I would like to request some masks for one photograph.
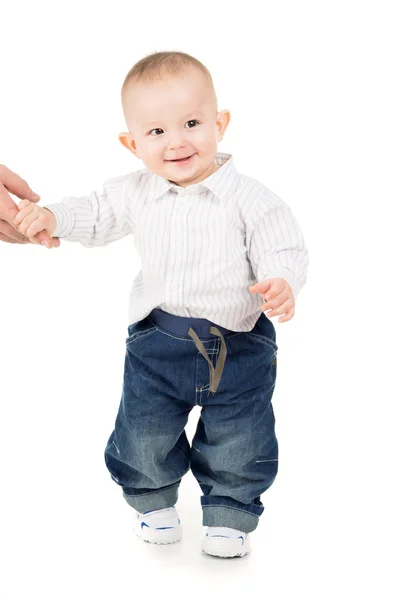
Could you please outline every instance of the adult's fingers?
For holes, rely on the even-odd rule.
[[[43,230],[34,236],[33,239],[39,244],[40,244],[44,241],[48,241],[50,246],[50,247],[54,248],[59,247],[61,242],[60,242],[59,238],[51,238],[45,230]]]
[[[7,222],[11,223],[18,210],[15,203],[10,197],[9,192],[22,199],[26,198],[33,202],[39,202],[40,197],[32,191],[27,182],[4,165],[0,165],[0,219],[6,220]]]
[[[0,241],[11,243],[16,243],[23,244],[32,243],[28,238],[15,230],[14,227],[9,224],[5,221],[0,221]],[[46,231],[42,231],[33,238],[37,243],[41,244],[41,242],[45,240],[49,242],[50,246],[51,247],[55,248],[60,246],[60,242],[59,238],[50,238]]]
[[[14,227],[5,221],[0,220],[0,234],[4,237],[0,237],[1,241],[6,241],[16,243],[29,243],[29,240],[22,234],[16,231]]]
[[[38,202],[41,198],[32,191],[27,182],[4,165],[0,165],[0,232],[7,237],[0,237],[0,241],[9,241],[8,237],[15,241],[13,243],[30,243],[29,240],[26,242],[26,238],[17,232],[13,233],[8,228],[4,229],[7,221],[11,226],[15,217],[18,213],[18,207],[9,195],[9,192],[22,199],[25,198],[33,202]],[[60,243],[58,239],[52,238],[44,231],[38,234],[40,243],[45,240],[48,241],[50,247],[59,247]]]
[[[9,243],[14,243],[25,244],[30,243],[28,239],[26,237],[24,241],[17,242],[15,239],[10,238],[5,235],[1,233],[0,234],[0,241],[6,242]]]
[[[27,199],[33,202],[38,202],[41,198],[32,191],[30,187],[25,180],[4,165],[0,165],[0,235],[1,233],[0,241],[10,242],[11,239],[15,243],[30,243],[25,236],[16,231],[12,225],[13,220],[18,213],[18,207],[10,196],[9,192],[22,199]],[[46,240],[50,247],[60,247],[60,241],[56,238],[52,238],[44,231],[37,234],[39,243]],[[8,223],[12,228],[7,227]]]
[[[0,164],[0,181],[7,190],[21,199],[26,198],[34,202],[39,202],[40,196],[34,193],[26,181],[20,177],[20,176],[4,165]]]

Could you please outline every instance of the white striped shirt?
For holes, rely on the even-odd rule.
[[[81,197],[66,197],[60,202],[46,206],[56,215],[57,228],[53,235],[71,242],[79,242],[86,247],[102,246],[131,234],[135,235],[135,245],[142,261],[142,267],[132,284],[129,305],[129,325],[146,317],[155,306],[177,316],[205,318],[233,331],[251,331],[261,313],[262,297],[249,291],[248,286],[268,278],[281,277],[288,281],[296,298],[306,279],[308,264],[308,251],[296,220],[287,204],[260,182],[237,171],[231,154],[217,153],[215,158],[220,167],[203,181],[183,188],[148,170],[143,169],[105,181],[101,193],[94,191],[89,195]]]

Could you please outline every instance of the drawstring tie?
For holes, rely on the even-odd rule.
[[[219,329],[211,325],[209,332],[221,338],[221,342],[222,346],[219,355],[215,369],[206,351],[202,342],[199,338],[194,330],[190,327],[188,333],[193,338],[198,349],[207,361],[209,365],[210,375],[210,391],[215,393],[218,387],[223,371],[227,353],[225,341],[223,336]]]

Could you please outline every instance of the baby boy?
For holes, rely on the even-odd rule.
[[[231,154],[217,152],[230,120],[229,110],[219,111],[211,74],[201,62],[186,53],[164,51],[145,56],[127,74],[122,89],[122,103],[128,131],[119,135],[120,142],[145,164],[145,168],[105,181],[102,191],[79,197],[66,197],[60,202],[43,207],[22,199],[14,223],[19,231],[34,242],[39,231],[88,247],[102,246],[132,233],[143,265],[131,288],[122,398],[113,430],[105,449],[105,462],[113,480],[122,488],[124,500],[135,510],[134,529],[140,539],[157,544],[175,543],[182,538],[182,526],[175,506],[182,477],[191,469],[202,491],[203,526],[208,527],[201,547],[204,552],[221,557],[245,556],[250,550],[249,533],[255,530],[264,507],[259,496],[271,486],[277,474],[278,449],[272,400],[276,377],[277,354],[276,333],[269,316],[278,316],[281,323],[294,317],[296,296],[306,281],[309,255],[297,222],[287,204],[257,180],[237,171]],[[201,413],[191,447],[184,429],[193,406],[201,405]]]

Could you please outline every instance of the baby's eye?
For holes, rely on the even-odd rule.
[[[195,119],[194,120],[190,120],[186,123],[200,123]],[[188,128],[192,128],[191,126]]]
[[[153,131],[163,131],[163,130],[159,128],[154,128],[156,129],[151,129],[153,130],[149,131],[149,134],[152,134]]]

